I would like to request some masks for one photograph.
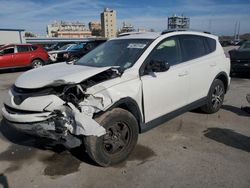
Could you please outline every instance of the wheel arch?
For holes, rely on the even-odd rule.
[[[109,111],[115,108],[121,108],[128,111],[129,112],[135,117],[138,123],[139,132],[141,132],[142,118],[142,114],[140,109],[136,101],[130,97],[125,97],[127,98],[123,98],[114,103],[113,105],[106,110],[100,113],[96,114],[96,116],[100,116],[101,115],[107,111]]]
[[[223,82],[225,89],[225,94],[227,92],[228,88],[229,79],[226,73],[227,72],[221,71],[223,72],[218,73],[215,78],[214,80],[217,79],[221,80]]]
[[[40,60],[44,63],[45,62],[42,58],[38,57],[33,57],[35,58],[32,58],[30,63],[31,65],[33,61],[36,60]]]

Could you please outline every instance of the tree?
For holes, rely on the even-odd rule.
[[[31,32],[25,32],[25,37],[36,37],[36,35]]]
[[[92,31],[92,35],[95,36],[101,36],[102,34],[102,30],[98,29],[93,29]]]

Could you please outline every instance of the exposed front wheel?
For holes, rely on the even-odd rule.
[[[91,158],[101,166],[108,166],[112,165],[117,164],[127,159],[129,155],[132,151],[137,143],[138,135],[139,130],[137,121],[133,115],[129,112],[123,109],[117,108],[107,112],[100,117],[95,120],[101,124],[106,130],[106,134],[100,137],[92,136],[87,136],[84,141],[87,152]]]
[[[221,107],[223,103],[224,99],[225,91],[225,87],[222,81],[218,79],[215,79],[211,86],[208,94],[207,99],[206,106],[205,104],[202,108],[201,106],[202,111],[203,111],[210,114],[213,113],[217,112]]]
[[[43,61],[39,60],[40,59],[36,59],[32,61],[32,68],[38,68],[43,66]]]

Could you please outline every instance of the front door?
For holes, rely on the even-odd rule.
[[[160,42],[151,53],[148,57],[145,62],[145,70],[141,77],[143,88],[143,94],[145,122],[148,122],[180,108],[187,104],[187,94],[189,81],[189,74],[187,66],[181,64],[181,57],[180,50],[179,41],[177,37],[171,37]],[[156,61],[166,61],[170,65],[170,69],[164,72],[149,72],[147,69],[147,65],[151,60]]]
[[[13,60],[14,50],[14,46],[10,46],[8,47],[7,47],[1,50],[0,53],[0,68],[2,68],[13,67],[14,65]]]

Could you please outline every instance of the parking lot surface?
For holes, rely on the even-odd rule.
[[[241,110],[241,106],[249,106],[245,98],[246,94],[250,92],[250,78],[233,78],[229,92],[227,93],[223,107],[218,113],[210,115],[203,114],[198,111],[186,113],[146,133],[139,135],[138,143],[133,153],[127,161],[117,166],[105,168],[100,167],[93,163],[88,157],[83,148],[78,148],[70,152],[62,150],[64,148],[46,148],[41,142],[13,130],[2,120],[0,126],[0,187],[85,187],[195,187],[250,187],[250,114]],[[8,90],[15,80],[22,72],[0,73],[0,108]]]

